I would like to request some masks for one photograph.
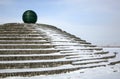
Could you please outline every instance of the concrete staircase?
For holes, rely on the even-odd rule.
[[[112,59],[113,61],[116,56],[116,54],[112,54],[108,52],[102,50],[102,48],[100,48],[86,41],[79,38],[53,26],[42,24],[24,24],[10,23],[12,24],[8,24],[0,25],[0,77],[2,78],[12,76],[29,76],[42,75],[57,74],[64,73],[81,69],[91,68],[105,66],[112,64],[110,63],[118,64],[113,62],[118,62],[119,64],[119,61],[116,61],[112,62],[108,60]]]

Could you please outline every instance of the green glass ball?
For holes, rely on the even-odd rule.
[[[24,12],[22,18],[25,24],[26,23],[36,23],[37,19],[37,15],[34,11],[30,10],[28,10]]]

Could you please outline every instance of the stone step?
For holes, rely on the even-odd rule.
[[[0,33],[5,32],[5,33],[8,32],[37,32],[36,30],[30,31],[32,30],[28,31],[30,30],[23,31],[25,30],[15,30],[11,31],[13,30],[8,31],[6,30],[2,30],[4,31],[0,31]]]
[[[30,49],[39,48],[53,48],[55,46],[48,44],[0,44],[0,49],[29,49],[32,48]]]
[[[0,42],[49,42],[51,41],[41,40],[0,40]]]
[[[0,34],[0,37],[43,37],[47,35],[41,34]]]
[[[94,61],[96,60],[90,60],[89,62],[85,61],[81,61],[81,63],[79,62],[79,65],[78,63],[74,63],[74,62],[78,62],[79,61],[72,60],[67,60],[55,59],[53,60],[31,60],[27,61],[29,60],[25,61],[1,61],[0,64],[0,69],[10,69],[23,68],[21,69],[26,68],[40,68],[38,67],[43,68],[54,67],[70,64],[77,65],[84,67],[81,65],[87,66],[84,64],[88,64],[92,65],[93,64],[94,66],[94,62],[97,66],[98,64],[99,63],[106,62],[108,61],[103,59],[102,61],[102,59],[98,60]]]
[[[68,67],[70,66],[66,67],[68,66],[61,67],[57,66],[59,67],[47,68],[43,68],[41,69],[42,68],[37,68],[23,69],[7,69],[7,71],[5,70],[0,71],[0,77],[3,78],[13,76],[29,76],[44,75],[57,74],[64,73],[77,70],[81,69],[92,68],[104,66],[106,66],[106,64],[102,64],[100,65],[85,66],[83,67],[77,66],[73,67],[73,66]]]
[[[57,74],[64,73],[77,70],[80,68],[64,68],[62,69],[54,69],[42,70],[42,72],[39,68],[39,72],[36,68],[36,71],[28,71],[28,70],[20,72],[10,72],[0,73],[0,77],[2,78],[16,76],[33,76],[40,75],[44,75]],[[30,70],[31,70],[31,69],[30,68]],[[11,71],[12,71],[12,70],[11,69]]]
[[[41,34],[43,33],[31,32],[0,32],[0,34]]]
[[[87,42],[75,41],[81,44],[92,44],[88,42]]]
[[[79,65],[88,64],[94,63],[107,62],[108,60],[106,59],[110,59],[116,57],[113,55],[107,55],[99,57],[97,57],[85,58],[85,59],[83,58],[69,59],[70,60],[66,59],[68,60],[64,59],[60,59],[46,60],[31,60],[27,61],[29,60],[25,61],[0,61],[0,65],[1,69],[8,68],[23,68],[23,66],[28,67],[28,66],[32,67],[30,66],[34,67],[38,67],[38,63],[39,65],[39,67],[48,67],[47,63],[48,64],[49,62],[50,67],[53,67],[55,64],[56,67],[55,63],[57,63],[57,65],[70,64],[74,63],[75,62],[79,62],[78,66]],[[50,65],[50,64],[54,64],[54,65]],[[8,67],[5,67],[6,66]]]
[[[9,28],[10,27],[2,28],[0,26],[0,31],[37,31],[37,30],[30,28],[11,28],[13,27]]]
[[[37,32],[37,30],[26,30],[28,29],[20,30],[22,29],[12,30],[6,29],[4,30],[0,29],[0,33],[3,32]],[[41,32],[40,30],[39,32]]]
[[[111,65],[120,64],[120,60],[115,60],[117,61],[113,61],[108,64]]]
[[[0,37],[5,36],[37,36],[35,37],[40,36],[45,36],[45,34],[41,33],[42,34],[38,33],[40,34],[0,34]]]
[[[78,59],[79,58],[75,58],[72,60],[79,61],[86,61],[93,60],[106,59],[111,59],[116,57],[116,55],[114,54],[106,54],[108,55],[103,55],[95,57],[94,56],[92,57],[83,58],[85,57],[81,58],[80,58]]]
[[[1,26],[0,29],[28,29],[32,27],[20,26]]]
[[[96,52],[93,54],[108,54],[110,52],[106,52],[102,51],[103,52]]]
[[[0,27],[1,30],[4,31],[21,31],[19,30],[23,31],[26,30],[24,31],[28,30],[26,31],[33,31],[33,30],[37,31],[33,28],[23,27],[19,28],[21,27],[8,27],[2,28]]]
[[[95,52],[82,52],[78,54],[81,55],[93,55],[91,56],[96,55],[100,55],[109,54],[109,52],[99,51]],[[61,51],[63,52],[61,52],[62,54],[67,53],[68,53],[75,53],[71,51],[71,52],[70,51],[66,52]]]
[[[91,47],[89,48],[81,48],[77,50],[99,50],[99,51],[104,49],[100,48]]]
[[[40,41],[34,40],[29,40],[31,41],[27,40],[3,40],[5,41],[1,40],[3,41],[0,40],[0,44],[49,44],[50,42],[51,41],[39,40]]]
[[[96,47],[96,45],[90,45],[92,44],[89,45],[87,44],[82,46],[87,47]]]
[[[1,27],[0,31],[35,31],[35,29],[15,29],[13,28],[9,29],[3,29],[5,28],[2,29]]]
[[[55,59],[64,58],[66,56],[70,56],[73,54],[70,55],[69,53],[68,55],[66,54],[61,55],[63,54],[42,54],[44,55],[38,54],[31,54],[23,55],[25,54],[21,55],[0,55],[0,60],[3,61],[7,61],[20,60],[42,60]]]
[[[27,61],[29,60],[24,61],[26,60],[18,61],[0,61],[0,69],[13,69],[22,68],[20,69],[27,68],[42,68],[55,67],[69,64],[72,64],[72,61],[64,61],[66,60],[62,61],[55,61],[58,59],[52,59],[54,60],[50,59],[52,60],[31,60]]]
[[[15,38],[11,37],[13,38],[7,37],[0,37],[0,40],[48,40],[48,38],[38,37],[31,37],[33,38],[29,37],[13,37]]]
[[[71,45],[69,44],[64,45],[62,44],[63,45],[57,44],[56,45],[56,46],[74,46],[87,47],[96,47],[96,45],[86,44],[75,44],[77,45],[74,44],[72,45],[72,42]]]
[[[10,27],[6,26],[8,27],[3,26],[5,27],[0,27],[0,29],[8,30],[11,29],[15,30],[16,29],[22,30],[23,29],[29,29],[27,28],[22,26],[20,27],[12,27],[14,26]]]
[[[72,65],[84,65],[91,64],[91,65],[96,63],[96,64],[100,63],[107,62],[109,61],[105,59],[100,59],[96,60],[92,60],[84,61],[73,62]]]
[[[61,50],[53,49],[48,48],[50,49],[47,48],[45,49],[0,49],[0,53],[1,55],[4,54],[48,54],[58,52]]]

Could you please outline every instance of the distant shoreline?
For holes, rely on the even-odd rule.
[[[97,47],[108,48],[120,48],[120,46],[99,46]]]

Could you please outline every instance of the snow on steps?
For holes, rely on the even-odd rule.
[[[79,38],[53,26],[42,24],[20,24],[13,23],[9,24],[5,24],[0,26],[0,77],[17,76],[29,76],[40,75],[57,74],[64,73],[81,69],[91,68],[103,66],[107,66],[107,65],[116,63],[114,61],[115,56],[116,58],[116,54],[112,54],[108,52],[102,50],[102,48],[100,48],[95,45],[93,45],[85,40],[83,40]]]
[[[44,75],[57,74],[64,73],[77,70],[81,69],[92,68],[104,66],[107,66],[104,64],[99,64],[97,65],[91,65],[83,67],[78,66],[70,67],[67,66],[63,67],[58,67],[50,68],[46,68],[40,69],[42,68],[38,68],[34,69],[36,68],[32,69],[33,68],[27,69],[8,69],[10,70],[7,69],[4,71],[5,70],[1,71],[0,72],[0,77],[4,77],[2,78],[6,77],[13,76],[31,76],[40,75]]]
[[[19,54],[15,55],[10,54],[12,55],[0,55],[0,59],[2,62],[2,60],[6,61],[7,59],[7,61],[16,60],[36,60],[40,59],[38,60],[45,59],[55,59],[62,58],[67,56],[71,56],[72,55],[72,56],[77,54],[62,54],[57,53],[53,53],[51,54],[23,54],[17,55]]]

